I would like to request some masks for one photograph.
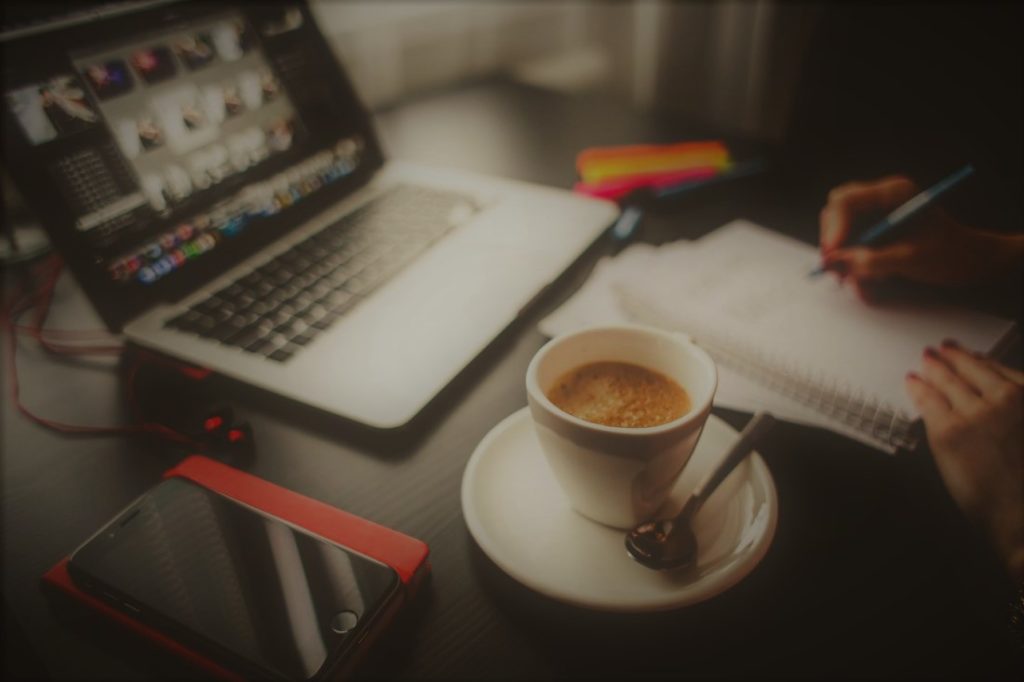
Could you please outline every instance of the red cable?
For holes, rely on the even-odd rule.
[[[23,294],[20,282],[11,298],[11,304],[4,309],[0,326],[6,327],[10,351],[7,357],[7,366],[10,379],[10,394],[13,404],[24,417],[41,426],[68,435],[122,435],[148,433],[196,449],[202,449],[202,445],[186,435],[159,423],[148,422],[123,426],[89,426],[70,424],[46,418],[33,413],[21,400],[16,358],[18,342],[17,333],[18,329],[26,329],[49,352],[63,355],[118,354],[123,352],[122,346],[63,346],[46,342],[42,326],[47,316],[55,285],[61,271],[61,261],[55,258],[46,283],[40,290],[30,294]],[[126,379],[128,383],[128,396],[133,412],[137,412],[134,400],[134,384],[141,362],[137,360]],[[26,327],[17,323],[20,316],[34,307],[36,311],[36,318],[31,326]]]
[[[53,263],[52,270],[45,284],[37,295],[36,314],[32,325],[27,327],[28,332],[48,352],[60,355],[73,355],[100,354],[117,355],[122,352],[123,347],[119,345],[97,346],[65,345],[52,342],[45,338],[43,326],[48,315],[52,302],[56,284],[60,276],[63,264],[59,258],[55,258]]]

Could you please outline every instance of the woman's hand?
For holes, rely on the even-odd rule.
[[[1024,441],[1021,436],[1024,412],[1024,374],[961,348],[953,342],[945,342],[940,350],[926,349],[921,374],[909,373],[906,379],[906,387],[925,424],[928,441],[939,471],[949,492],[962,510],[987,530],[1014,580],[1024,579]]]
[[[999,234],[970,228],[936,207],[918,217],[916,229],[895,242],[876,247],[843,246],[856,236],[852,232],[853,223],[868,214],[880,218],[917,194],[920,189],[906,176],[891,176],[874,181],[847,183],[832,190],[820,215],[820,242],[824,268],[838,274],[841,281],[851,283],[866,301],[875,299],[877,285],[894,278],[938,286],[960,286],[985,283],[995,280],[1024,257],[1024,236]]]

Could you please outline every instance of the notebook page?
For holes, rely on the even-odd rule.
[[[678,268],[666,259],[640,279],[618,285],[625,295],[646,300],[677,328],[694,327],[741,343],[766,362],[786,367],[821,385],[845,387],[911,415],[916,413],[902,386],[905,372],[919,368],[922,349],[953,337],[966,346],[989,351],[1012,329],[1011,321],[943,305],[865,305],[847,288],[842,288],[830,277],[809,278],[807,274],[819,262],[816,248],[745,221],[734,221],[692,244],[690,256]]]
[[[623,279],[629,280],[641,278],[655,259],[662,256],[661,248],[646,244],[638,243],[629,246],[614,257],[604,256],[596,264],[585,282],[574,294],[538,323],[539,332],[549,337],[571,332],[593,325],[613,325],[633,322],[626,311],[622,310],[612,288],[614,282]],[[690,242],[680,242],[678,246],[673,245],[676,253],[682,254],[682,249],[687,247]]]

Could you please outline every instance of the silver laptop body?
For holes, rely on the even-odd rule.
[[[409,422],[605,231],[618,213],[616,205],[533,184],[384,160],[369,121],[304,4],[208,9],[205,3],[158,3],[151,9],[125,10],[48,30],[34,29],[3,37],[7,59],[57,44],[68,44],[67,64],[16,76],[6,87],[5,140],[11,141],[15,177],[102,316],[132,342],[379,430],[397,428]],[[411,188],[449,197],[438,239],[399,238],[374,257],[390,263],[416,242],[415,254],[327,324],[313,325],[328,304],[307,306],[303,335],[276,332],[267,337],[280,348],[224,342],[185,324],[225,291],[242,291],[242,300],[262,302],[244,284],[327,228],[344,235],[344,220]],[[97,184],[108,175],[123,184],[118,194],[91,192],[89,177],[55,175],[53,157],[72,170],[81,154],[94,154],[101,164]],[[324,257],[299,259],[315,280],[337,259],[333,250],[305,250]],[[317,89],[317,78],[336,80],[329,103]],[[60,188],[49,188],[31,163],[48,169]],[[331,110],[348,116],[345,129],[330,129]],[[177,232],[167,227],[148,236],[149,214],[156,225],[179,221]],[[138,26],[139,36],[117,42],[127,27]],[[162,137],[155,142],[142,136],[149,123]],[[301,72],[288,71],[296,53],[304,60]],[[258,242],[259,246],[232,260],[231,253]],[[18,157],[30,165],[19,179]],[[52,198],[70,197],[63,208]],[[178,184],[192,185],[185,197]],[[264,286],[265,299],[278,294]]]

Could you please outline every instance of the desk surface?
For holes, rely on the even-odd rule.
[[[503,574],[475,545],[462,519],[458,489],[464,467],[475,446],[493,425],[526,403],[522,378],[530,357],[544,342],[534,323],[585,276],[587,263],[498,342],[434,405],[421,429],[397,438],[374,438],[338,423],[316,419],[229,384],[224,393],[253,424],[258,446],[251,473],[427,541],[435,573],[428,587],[366,661],[359,676],[430,678],[547,678],[565,676],[949,676],[1008,675],[1021,663],[1007,628],[1009,591],[992,555],[960,518],[926,454],[894,458],[823,431],[783,423],[761,449],[778,487],[780,509],[777,535],[764,561],[744,582],[709,602],[676,612],[641,616],[595,613],[568,607],[532,593]],[[41,574],[159,477],[182,456],[145,440],[122,438],[62,438],[18,417],[5,391],[2,406],[2,483],[4,643],[9,666],[58,678],[180,678],[197,674],[169,656],[126,639],[117,629],[97,628],[93,620],[52,608],[38,588]],[[695,134],[677,121],[657,120],[598,99],[565,97],[504,82],[487,82],[419,99],[379,117],[384,146],[394,156],[568,187],[574,179],[573,160],[579,148],[599,144],[671,140]],[[743,216],[810,241],[821,198],[789,194],[766,179],[688,198],[648,218],[642,238],[655,242],[696,237],[734,218]],[[25,341],[18,351],[24,400],[46,416],[102,425],[124,419],[116,367],[102,362],[73,364],[49,357]],[[100,325],[74,282],[65,276],[59,284],[51,324],[72,328],[94,328]],[[742,427],[749,415],[717,410],[732,425]]]

